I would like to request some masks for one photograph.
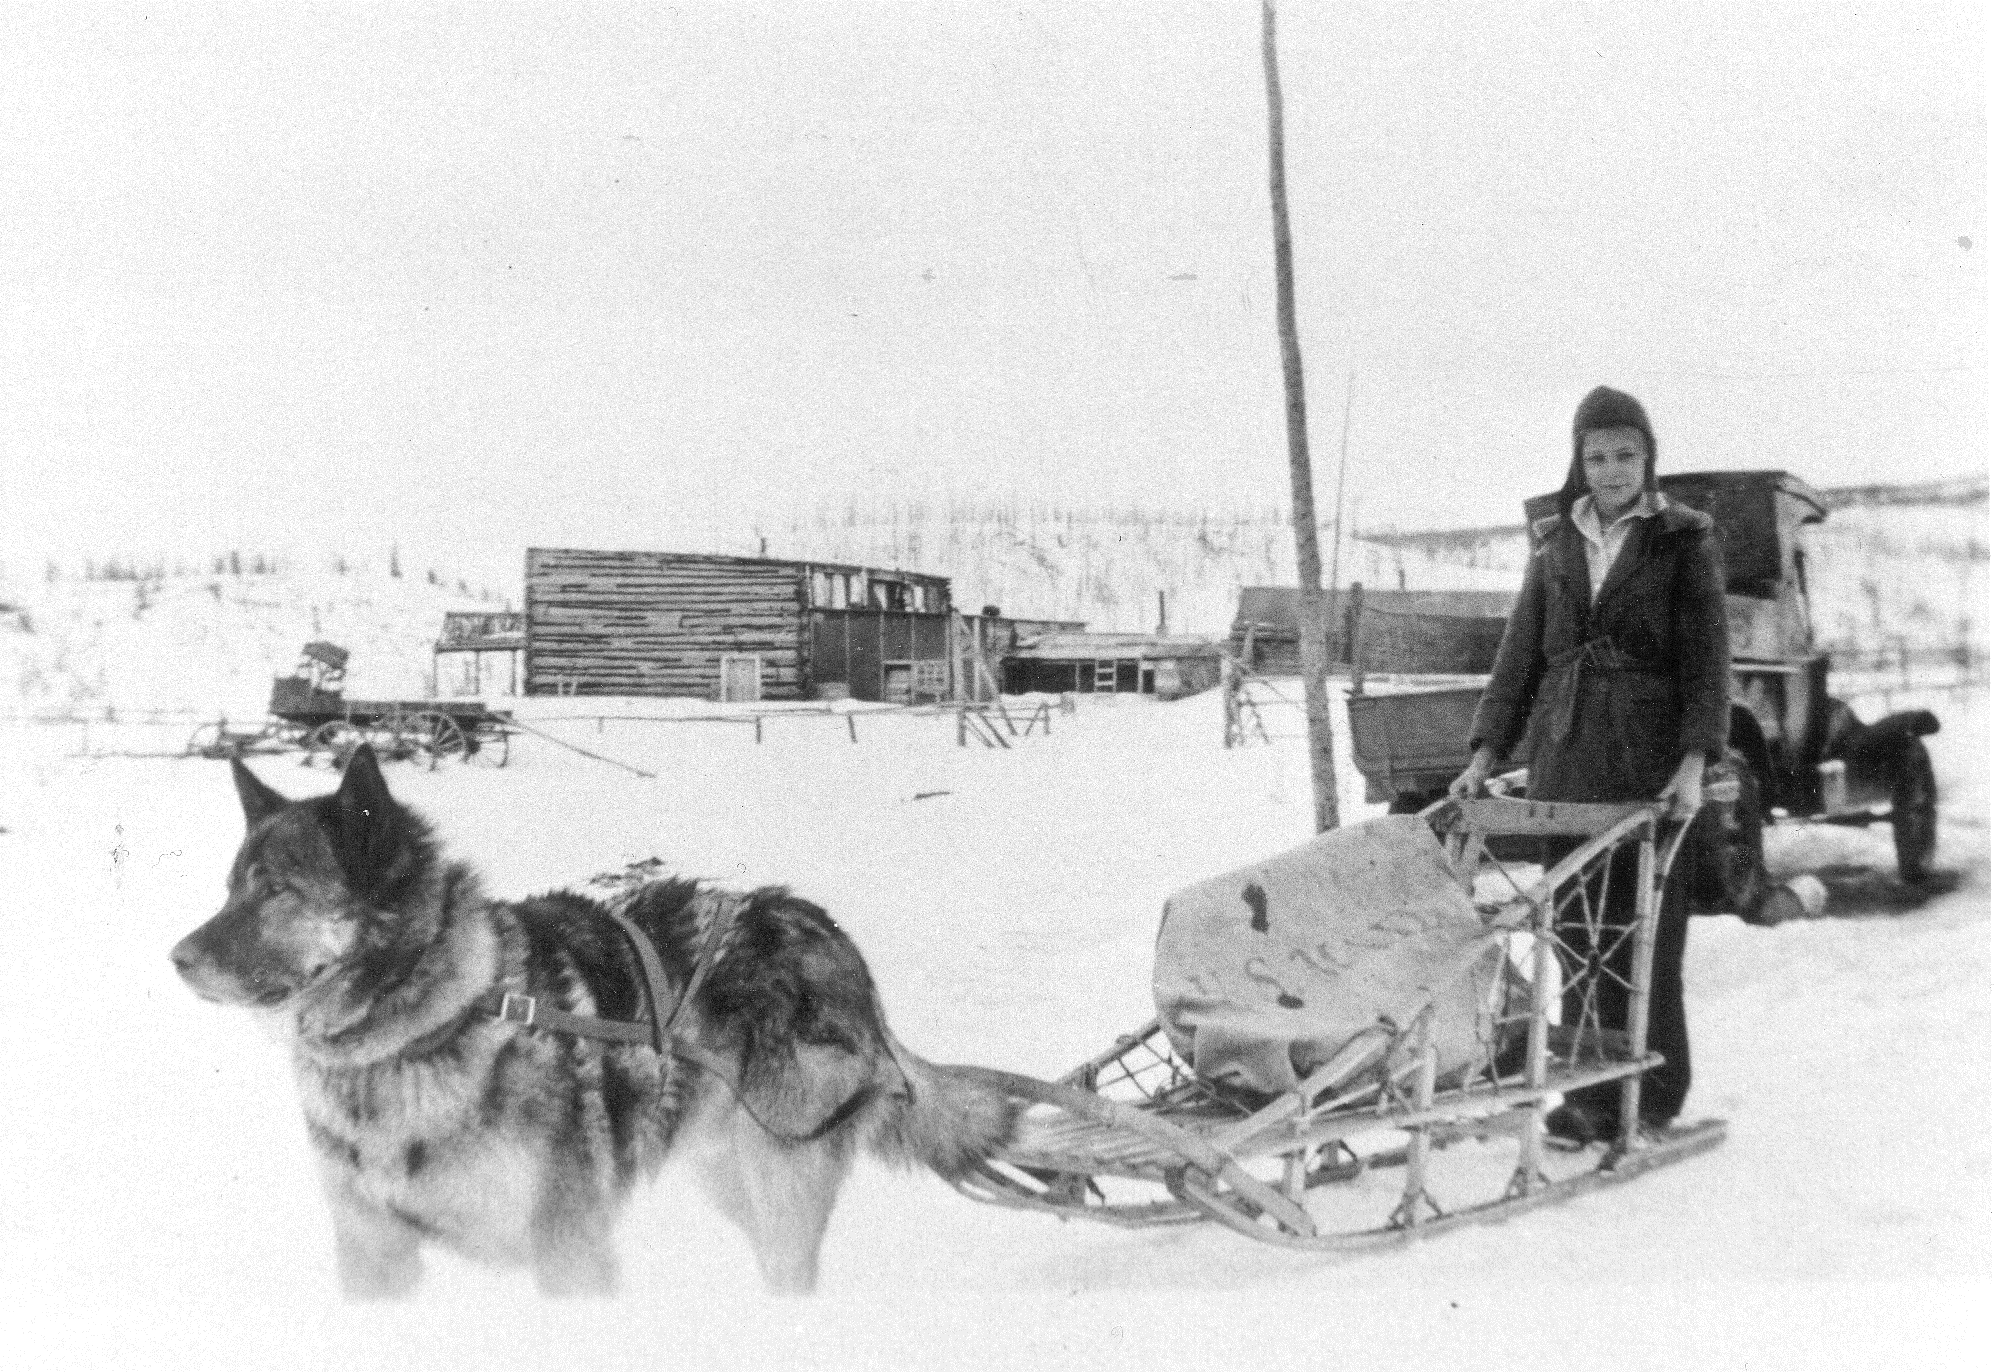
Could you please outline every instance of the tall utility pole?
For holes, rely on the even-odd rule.
[[[1269,173],[1274,239],[1278,329],[1282,354],[1293,524],[1298,564],[1300,651],[1317,831],[1337,828],[1339,817],[1327,685],[1327,645],[1322,574],[1307,436],[1302,361],[1295,319],[1293,268],[1285,179],[1282,106],[1276,54],[1274,10],[1270,0],[1263,0],[1263,52],[1269,111]]]
[[[1333,516],[1333,544],[1329,586],[1333,600],[1341,585],[1340,576],[1341,537],[1344,524],[1344,507],[1349,437],[1355,381],[1355,371],[1347,376],[1347,387]]]

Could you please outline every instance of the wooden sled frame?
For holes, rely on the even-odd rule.
[[[1625,1180],[1712,1148],[1725,1137],[1722,1120],[1652,1132],[1639,1126],[1640,1077],[1663,1059],[1631,1048],[1646,1043],[1651,965],[1663,886],[1689,825],[1665,823],[1661,806],[1554,803],[1494,798],[1441,801],[1424,812],[1489,929],[1507,937],[1507,956],[1492,960],[1484,950],[1437,978],[1484,976],[1480,1061],[1440,1081],[1425,1010],[1360,1033],[1289,1092],[1252,1098],[1201,1082],[1177,1055],[1155,1019],[1053,1083],[990,1069],[969,1069],[1025,1106],[1017,1139],[1002,1153],[956,1181],[957,1189],[980,1201],[1133,1227],[1214,1220],[1260,1242],[1311,1250],[1354,1250],[1394,1244],[1470,1223],[1487,1222]],[[1621,1082],[1618,1134],[1605,1149],[1555,1155],[1547,1150],[1543,1116],[1561,1093],[1608,1080]],[[1495,1194],[1445,1208],[1432,1189],[1431,1151],[1466,1139],[1514,1141],[1516,1159]],[[1404,1181],[1384,1218],[1341,1229],[1322,1226],[1305,1202],[1312,1188],[1356,1182],[1372,1169],[1403,1167]],[[1577,846],[1527,886],[1488,853],[1490,838],[1568,840]],[[1609,899],[1631,865],[1635,871],[1635,920],[1625,924],[1604,917]],[[1626,997],[1626,1032],[1603,1028],[1602,992]],[[1560,1005],[1576,1012],[1573,1023],[1552,1022]]]

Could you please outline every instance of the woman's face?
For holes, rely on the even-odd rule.
[[[1632,427],[1588,430],[1581,437],[1581,460],[1587,487],[1603,520],[1615,518],[1627,511],[1642,493],[1647,459],[1646,443],[1640,431]]]

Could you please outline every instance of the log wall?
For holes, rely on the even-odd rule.
[[[765,699],[802,699],[809,686],[804,656],[809,567],[800,564],[693,554],[529,548],[525,568],[525,694],[616,695],[718,697],[722,655],[754,653],[762,656],[762,694]]]

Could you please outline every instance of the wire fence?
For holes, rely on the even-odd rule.
[[[973,739],[988,748],[1009,749],[1017,739],[1051,732],[1053,715],[1075,713],[1072,696],[1053,701],[1035,698],[1005,702],[938,702],[920,705],[869,703],[861,705],[776,704],[772,708],[666,714],[634,713],[626,711],[577,711],[504,719],[497,728],[537,736],[566,749],[624,768],[629,764],[593,753],[549,730],[549,726],[594,726],[593,734],[602,736],[610,725],[736,727],[750,732],[756,744],[764,743],[768,724],[775,721],[842,731],[852,745],[862,742],[862,722],[875,733],[884,721],[945,717],[955,721],[957,746],[968,746]],[[235,716],[184,708],[130,710],[108,705],[0,715],[0,725],[23,730],[75,730],[74,743],[63,755],[73,758],[164,758],[214,756],[214,750],[194,747],[196,736],[233,722],[255,728],[271,717],[251,710]],[[295,751],[282,738],[274,735],[254,752]]]

